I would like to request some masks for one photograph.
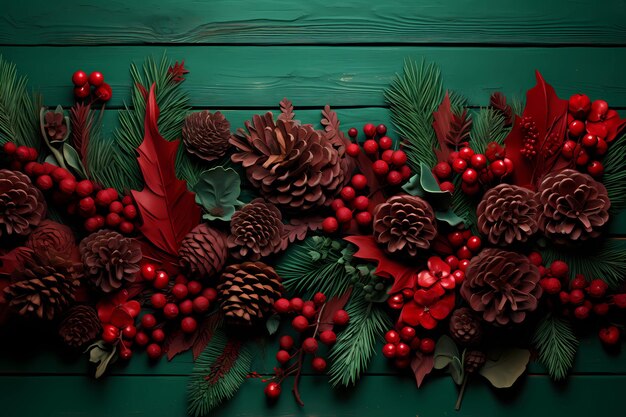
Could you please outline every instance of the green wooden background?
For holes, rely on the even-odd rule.
[[[562,97],[581,91],[607,100],[612,107],[626,110],[626,0],[529,0],[513,2],[498,0],[346,0],[337,2],[314,0],[43,0],[15,1],[3,0],[0,9],[0,52],[30,78],[32,86],[45,94],[45,105],[72,105],[70,75],[77,69],[102,71],[115,92],[104,121],[108,132],[116,126],[116,112],[129,97],[129,68],[131,62],[141,63],[146,55],[161,56],[165,50],[172,59],[184,60],[191,71],[186,84],[194,108],[222,109],[235,127],[255,113],[277,108],[278,101],[287,95],[300,110],[298,119],[313,122],[319,121],[319,110],[326,102],[338,108],[344,126],[359,125],[367,121],[390,123],[382,93],[406,56],[440,63],[447,87],[467,95],[472,106],[484,106],[493,90],[519,96],[534,83],[533,69],[539,69]],[[410,376],[396,374],[378,354],[370,370],[355,389],[332,392],[323,377],[304,375],[301,388],[307,407],[298,409],[287,390],[276,406],[266,407],[260,380],[248,380],[236,398],[214,414],[218,416],[437,416],[624,415],[620,395],[626,388],[626,354],[605,353],[593,335],[583,342],[576,360],[574,375],[565,383],[553,384],[539,365],[531,364],[530,373],[510,390],[497,392],[478,379],[468,387],[461,413],[453,410],[457,389],[447,377],[432,377],[419,392]],[[88,376],[86,358],[67,357],[56,344],[32,337],[0,345],[0,415],[4,417],[45,416],[184,416],[186,381],[193,365],[189,355],[151,366],[142,354],[125,367],[115,367],[109,376],[97,382]],[[271,371],[275,344],[260,349],[255,357],[256,371]],[[626,216],[621,216],[611,228],[615,238],[626,235]]]

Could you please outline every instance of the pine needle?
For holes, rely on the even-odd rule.
[[[602,181],[606,188],[611,202],[610,214],[615,215],[626,208],[626,171],[624,168],[624,163],[626,160],[626,134],[623,134],[612,142],[609,146],[604,162],[604,175]]]
[[[332,362],[329,372],[330,382],[333,387],[354,385],[361,375],[367,368],[376,351],[376,343],[392,325],[383,303],[371,303],[365,300],[363,292],[355,288],[348,305],[346,309],[350,317],[350,321],[346,328],[338,335],[337,340],[330,353],[329,357]]]
[[[231,340],[219,329],[213,336],[209,344],[196,361],[188,386],[188,414],[194,417],[205,416],[223,402],[233,397],[246,378],[251,369],[252,356],[247,347],[236,340]]]
[[[474,116],[474,122],[473,129],[471,133],[471,141],[474,150],[478,153],[484,153],[489,142],[495,142],[502,145],[511,128],[505,128],[506,120],[502,113],[492,108],[481,108]]]
[[[533,337],[533,342],[537,349],[539,354],[539,360],[546,368],[551,377],[555,380],[561,380],[565,378],[572,367],[578,346],[578,340],[574,333],[571,323],[564,319],[555,317],[552,315],[547,315],[539,324]]]

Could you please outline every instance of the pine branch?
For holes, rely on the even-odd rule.
[[[475,228],[477,222],[476,213],[476,209],[478,202],[475,196],[469,196],[461,191],[462,180],[460,176],[455,176],[453,182],[455,189],[451,202],[450,209],[461,218],[465,219],[464,225],[468,228],[472,228],[475,234],[479,234]]]
[[[84,104],[79,102],[70,108],[71,133],[70,140],[72,145],[77,151],[81,159],[82,164],[88,169],[88,153],[89,143],[94,125],[94,116],[90,104]]]
[[[571,323],[564,319],[555,317],[552,315],[547,315],[539,324],[533,337],[533,342],[539,353],[539,360],[546,368],[553,379],[558,380],[564,379],[573,365],[574,359],[578,346],[578,340],[574,333]]]
[[[506,137],[510,131],[506,126],[506,117],[499,111],[492,108],[482,108],[474,115],[474,125],[471,134],[471,141],[473,148],[476,152],[484,153],[488,143],[495,142],[502,145]]]
[[[610,215],[616,215],[626,207],[626,170],[624,170],[624,161],[626,161],[626,134],[622,134],[610,144],[604,162],[604,166],[605,172],[602,181],[606,188],[611,202]]]
[[[383,304],[377,303],[371,303],[365,300],[362,290],[355,290],[346,309],[350,317],[350,321],[347,327],[338,335],[337,340],[330,353],[329,357],[332,362],[329,372],[332,387],[354,385],[361,375],[367,368],[376,350],[376,343],[392,325]]]
[[[218,330],[213,336],[209,344],[198,358],[195,364],[188,386],[188,414],[194,417],[205,416],[223,402],[233,397],[246,378],[250,370],[252,357],[248,349],[238,340],[228,338],[223,331]]]

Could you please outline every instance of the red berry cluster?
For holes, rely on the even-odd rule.
[[[67,213],[71,215],[77,214],[85,219],[84,226],[89,233],[105,227],[112,229],[116,229],[125,234],[131,234],[134,230],[138,215],[137,209],[129,195],[120,199],[116,190],[112,188],[103,189],[89,180],[77,181],[73,174],[66,169],[46,162],[42,163],[36,162],[38,155],[36,149],[23,146],[16,146],[13,142],[8,142],[3,145],[3,150],[10,160],[11,169],[20,170],[30,177],[34,185],[42,191],[51,193],[52,201],[57,205],[66,207]]]
[[[350,185],[343,187],[339,194],[341,198],[335,199],[331,204],[331,208],[335,211],[335,216],[327,217],[322,224],[322,228],[325,233],[330,234],[337,232],[341,225],[348,227],[354,218],[359,227],[366,228],[370,226],[373,218],[370,206],[370,202],[366,190],[368,186],[367,179],[363,174],[355,174],[351,180]]]
[[[118,347],[117,348],[119,357],[124,360],[129,360],[132,356],[132,346],[134,342],[137,330],[134,324],[134,320],[140,313],[141,307],[139,302],[135,300],[128,300],[128,293],[125,289],[98,303],[97,308],[98,316],[102,325],[102,332],[101,337],[104,342]]]
[[[408,180],[411,176],[411,171],[407,164],[407,156],[405,152],[401,150],[393,150],[393,140],[387,135],[387,127],[383,124],[376,126],[370,123],[366,123],[363,128],[366,139],[362,145],[363,151],[373,160],[372,167],[373,172],[382,180],[392,186],[397,186]],[[355,128],[350,128],[348,134],[356,142],[349,145],[346,150],[347,155],[355,157],[360,153],[360,148],[356,141],[359,131]]]
[[[174,330],[179,328],[185,333],[190,334],[196,331],[199,319],[208,311],[217,298],[217,291],[213,288],[204,287],[199,281],[188,281],[184,276],[180,275],[175,279],[173,285],[170,286],[170,277],[164,270],[158,270],[154,264],[144,264],[141,269],[141,275],[144,280],[152,282],[154,289],[159,290],[150,297],[151,306],[156,310],[154,314],[150,313],[144,314],[141,318],[141,328],[135,337],[135,342],[141,346],[146,346],[146,352],[151,359],[156,359],[160,357],[162,352],[162,344],[166,336],[165,325],[175,323]]]
[[[77,99],[85,99],[91,95],[92,87],[95,89],[94,94],[95,98],[106,102],[110,100],[112,96],[112,89],[110,85],[104,81],[104,77],[102,73],[97,71],[93,72],[88,76],[86,72],[79,70],[72,75],[72,82],[74,85],[74,94]]]
[[[606,101],[602,100],[596,100],[592,103],[588,96],[583,94],[574,94],[569,98],[568,115],[568,133],[569,139],[562,145],[561,155],[568,160],[573,160],[578,168],[597,178],[601,177],[604,172],[604,167],[600,160],[607,153],[609,131],[604,121],[617,115],[615,110],[610,109]]]
[[[478,236],[472,235],[471,230],[464,230],[462,231],[458,230],[448,234],[447,239],[451,246],[456,252],[456,256],[452,255],[446,258],[446,263],[448,263],[452,269],[456,269],[455,261],[458,264],[458,268],[464,272],[467,267],[472,257],[480,252],[482,245],[482,239]]]
[[[382,348],[383,355],[388,359],[393,359],[396,367],[401,368],[406,368],[410,365],[412,353],[416,352],[420,352],[428,355],[433,353],[435,348],[435,341],[431,338],[425,337],[420,339],[416,334],[415,328],[408,326],[403,326],[396,330],[389,330],[385,335],[386,344]]]
[[[455,187],[451,181],[453,173],[460,175],[462,181],[461,186],[462,192],[468,195],[475,195],[481,190],[481,184],[489,184],[495,179],[499,180],[513,172],[514,167],[512,161],[504,156],[504,149],[496,143],[490,143],[485,154],[475,153],[475,151],[468,146],[463,147],[457,152],[452,152],[449,157],[449,160],[440,162],[433,168],[433,173],[439,182],[441,190],[445,191],[454,192]]]
[[[311,362],[313,370],[320,373],[325,371],[327,367],[326,359],[319,352],[319,342],[330,347],[336,342],[337,336],[332,326],[346,326],[349,321],[349,314],[344,310],[337,310],[333,315],[330,322],[322,322],[325,318],[324,312],[327,298],[323,293],[316,293],[312,300],[306,301],[296,297],[291,299],[281,298],[274,303],[274,310],[280,315],[291,314],[295,315],[292,320],[291,325],[294,330],[301,335],[298,345],[292,336],[284,335],[279,340],[279,348],[275,358],[281,367],[275,368],[275,375],[266,386],[264,391],[266,396],[271,399],[277,399],[281,392],[280,385],[287,376],[301,373],[304,356],[308,354],[313,355]],[[297,380],[294,387],[294,392],[297,392]],[[296,399],[300,401],[297,394]]]

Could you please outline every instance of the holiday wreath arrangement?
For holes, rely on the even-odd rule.
[[[302,370],[328,374],[331,386],[353,386],[378,352],[389,360],[389,365],[414,374],[418,388],[433,371],[449,373],[459,388],[458,409],[468,379],[482,377],[496,388],[509,388],[524,372],[531,357],[541,362],[554,379],[564,379],[572,367],[581,331],[593,329],[607,348],[619,345],[626,306],[626,294],[620,290],[626,275],[626,250],[607,236],[609,223],[626,205],[626,135],[621,134],[626,123],[605,101],[580,94],[562,100],[540,74],[522,104],[495,93],[485,108],[468,109],[462,96],[445,90],[439,70],[433,64],[407,62],[385,93],[399,140],[382,123],[341,131],[337,114],[326,105],[319,127],[296,120],[292,103],[285,98],[278,114],[258,114],[235,131],[222,112],[191,112],[183,83],[187,69],[164,58],[159,63],[149,58],[142,68],[132,66],[132,101],[119,115],[119,126],[111,139],[101,133],[104,106],[114,93],[100,72],[76,72],[72,78],[77,103],[69,109],[40,107],[13,65],[0,59],[0,137],[3,143],[0,176],[0,322],[30,325],[44,322],[71,351],[88,356],[98,378],[117,362],[128,361],[142,351],[153,361],[191,350],[196,364],[188,384],[188,414],[203,416],[234,395],[246,378],[257,378],[269,400],[276,400],[288,382],[298,405],[304,405],[298,386]],[[271,375],[253,372],[252,351],[256,343],[269,337],[276,343],[276,367]]]

